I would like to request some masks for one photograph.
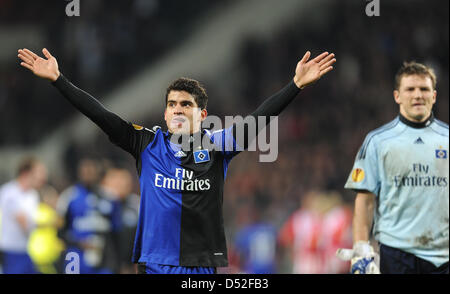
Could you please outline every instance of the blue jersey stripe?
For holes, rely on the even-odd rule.
[[[438,125],[447,129],[449,129],[448,123],[447,125],[445,122],[444,122],[437,119],[435,119],[434,122],[436,122]]]
[[[431,128],[430,126],[431,130],[440,135],[444,137],[449,137],[448,130],[446,133],[445,130],[439,129],[438,130],[434,129],[431,125]]]
[[[398,133],[395,134],[389,137],[383,139],[378,142],[378,144],[382,144],[380,143],[391,139],[396,138],[407,131],[408,128],[406,126],[403,130]]]
[[[139,219],[133,253],[133,262],[149,262],[163,264],[179,265],[182,199],[182,193],[172,188],[160,188],[164,183],[168,183],[176,180],[174,172],[177,168],[181,168],[181,160],[177,158],[173,155],[174,151],[169,148],[170,141],[165,141],[163,131],[157,132],[154,140],[157,145],[153,149],[150,143],[141,155],[143,163],[140,178],[141,197]],[[162,158],[166,160],[157,160]]]

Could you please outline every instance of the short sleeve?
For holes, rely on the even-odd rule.
[[[376,139],[369,135],[366,138],[357,155],[351,172],[349,176],[345,185],[345,189],[362,190],[366,190],[376,195],[378,194],[380,180],[380,176],[378,170],[378,159]]]

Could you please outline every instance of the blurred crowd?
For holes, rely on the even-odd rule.
[[[410,1],[407,6],[403,1],[382,1],[382,16],[370,18],[364,14],[365,1],[344,0],[333,3],[326,26],[292,25],[279,32],[269,40],[249,37],[243,45],[238,63],[240,80],[245,81],[236,85],[239,95],[239,112],[227,113],[219,106],[224,102],[211,97],[209,113],[216,115],[247,115],[267,97],[288,83],[298,60],[307,49],[314,55],[325,49],[334,52],[338,60],[335,71],[315,86],[303,90],[298,97],[279,117],[279,153],[275,163],[258,163],[258,152],[246,152],[237,156],[229,167],[224,194],[224,217],[231,266],[218,270],[225,273],[346,273],[349,265],[334,258],[335,248],[351,246],[351,213],[354,193],[343,189],[359,147],[368,132],[395,118],[398,111],[392,97],[395,73],[404,60],[414,60],[428,64],[436,71],[438,96],[434,111],[437,118],[448,123],[449,117],[448,1]],[[88,252],[95,269],[114,272],[132,272],[129,258],[139,191],[133,159],[100,135],[93,141],[82,145],[74,141],[67,150],[64,163],[70,176],[65,183],[51,183],[55,188],[40,189],[40,201],[63,221],[53,223],[58,233],[54,244],[62,254],[68,248],[81,248]],[[139,70],[141,59],[157,58],[179,38],[185,28],[179,25],[178,16],[156,9],[162,5],[176,6],[178,1],[155,1],[126,1],[133,4],[102,5],[92,16],[92,23],[85,27],[55,19],[46,24],[49,29],[54,21],[61,24],[56,31],[47,29],[48,34],[54,35],[48,47],[54,48],[79,83],[100,95],[132,69]],[[33,120],[33,124],[26,123],[27,136],[16,130],[8,132],[6,123],[0,123],[0,143],[20,141],[31,142],[38,137],[42,126],[62,121],[73,110],[63,101],[45,101],[47,89],[41,89],[31,76],[21,75],[31,87],[17,88],[18,73],[15,67],[0,70],[0,107],[9,111],[0,118],[6,122],[14,121],[14,113],[24,113],[23,117]],[[130,213],[103,215],[111,224],[107,235],[84,242],[73,241],[67,226],[73,218],[69,200],[91,194],[108,202],[119,211],[128,206]],[[36,105],[23,106],[19,101],[37,90],[42,91],[40,105],[55,104],[62,111],[41,116],[50,119],[36,121],[25,113],[33,111]],[[86,154],[102,171],[89,178],[82,172]],[[99,255],[99,247],[104,254],[115,254],[114,265],[105,265]],[[65,30],[79,30],[79,40],[63,40]],[[14,87],[18,100],[3,102],[1,96]],[[228,94],[213,84],[207,91],[226,98]],[[155,35],[148,29],[152,24],[165,27]],[[110,15],[123,12],[135,16],[127,18],[115,18]],[[149,127],[163,122],[150,117],[145,125]],[[116,29],[108,31],[109,21],[120,20]],[[199,7],[210,8],[213,1],[199,1]],[[18,6],[18,1],[0,1],[0,5]],[[117,243],[117,234],[126,234],[120,241],[129,245]],[[116,37],[126,46],[108,46],[117,42]],[[54,268],[63,269],[64,262],[60,260]],[[139,17],[150,12],[154,17]],[[129,225],[126,233],[123,228],[126,221]],[[113,166],[121,162],[120,169]],[[112,9],[107,14],[102,9]]]
[[[0,274],[46,274],[69,273],[94,274],[131,274],[136,272],[135,265],[130,262],[139,213],[139,196],[133,192],[134,188],[132,173],[125,167],[104,159],[88,157],[81,158],[77,165],[76,181],[60,193],[49,183],[47,167],[35,157],[26,157],[20,163],[15,178],[0,187]],[[303,196],[301,205],[280,228],[274,225],[270,197],[261,193],[247,195],[249,201],[238,203],[237,232],[229,245],[230,267],[219,269],[219,273],[279,273],[281,265],[293,261],[285,271],[299,274],[344,273],[348,272],[348,263],[335,259],[335,253],[338,248],[351,246],[351,207],[344,203],[339,193],[314,190]],[[78,263],[75,270],[70,258],[75,253]]]
[[[21,45],[35,51],[42,56],[41,48],[45,46],[55,56],[64,61],[61,71],[74,81],[88,89],[100,97],[104,97],[106,92],[111,89],[111,85],[119,85],[140,72],[143,68],[156,61],[189,36],[189,32],[197,25],[197,20],[216,7],[236,0],[224,0],[218,1],[198,0],[188,3],[175,0],[144,0],[122,1],[92,0],[80,2],[81,21],[75,17],[69,18],[65,13],[65,8],[69,1],[55,0],[38,1],[26,0],[22,1],[0,0],[0,26],[4,37],[8,36],[8,28],[29,28],[33,35],[28,40],[22,39]],[[62,123],[66,122],[76,113],[66,101],[55,98],[56,91],[18,68],[17,47],[9,52],[2,52],[6,60],[0,59],[0,140],[0,147],[7,144],[32,144],[39,140],[42,135],[55,127],[55,121]],[[7,126],[20,117],[20,123],[15,124],[14,130]],[[38,108],[42,118],[37,121],[34,117]],[[29,99],[38,93],[40,99]],[[16,43],[18,36],[10,36]]]
[[[22,159],[17,172],[17,177],[0,187],[0,272],[7,274],[31,274],[35,273],[50,274],[74,272],[68,258],[68,253],[76,254],[79,261],[76,271],[82,274],[108,274],[119,273],[126,274],[135,273],[135,269],[130,260],[134,241],[134,236],[138,220],[139,196],[133,193],[133,179],[131,174],[126,168],[92,158],[83,158],[79,163],[77,169],[77,181],[60,193],[48,183],[48,171],[44,164],[32,156]]]

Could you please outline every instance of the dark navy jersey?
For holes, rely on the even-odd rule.
[[[222,212],[224,182],[228,165],[233,157],[248,146],[252,139],[245,126],[236,124],[229,128],[212,133],[207,130],[191,135],[189,152],[172,141],[171,134],[163,131],[158,127],[148,129],[128,122],[106,109],[92,96],[70,83],[64,76],[60,76],[53,84],[70,103],[100,127],[109,137],[111,141],[134,156],[140,179],[141,200],[138,225],[134,244],[133,261],[178,266],[227,267],[227,252]],[[267,99],[250,115],[256,118],[260,116],[268,117],[277,115],[293,100],[300,91],[292,80],[286,87]],[[244,142],[237,145],[234,138],[237,129],[244,128]],[[262,127],[257,125],[258,130]]]

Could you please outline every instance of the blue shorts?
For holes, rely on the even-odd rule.
[[[139,274],[216,274],[216,267],[185,267],[179,266],[165,265],[149,263],[138,263],[138,270]]]
[[[449,274],[449,264],[448,262],[438,267],[433,264],[414,255],[382,244],[380,244],[380,272],[383,274]]]
[[[8,251],[3,251],[3,274],[36,274],[37,272],[31,259],[27,253],[20,253]]]

